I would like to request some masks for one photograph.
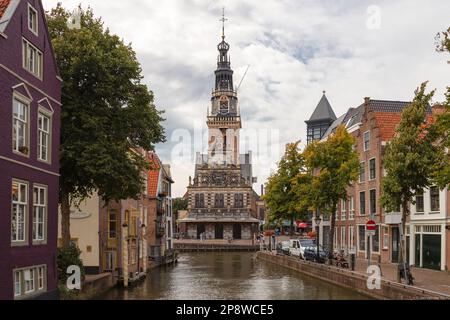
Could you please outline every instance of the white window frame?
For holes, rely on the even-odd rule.
[[[349,226],[348,246],[348,250],[353,252],[357,251],[355,249],[355,243],[354,238],[355,240],[354,230],[354,226],[352,225],[353,226]]]
[[[341,226],[341,236],[340,247],[343,251],[344,250],[346,249],[346,245],[348,240],[347,241],[346,232],[347,234],[346,229],[348,227],[344,226]]]
[[[42,244],[46,243],[47,237],[47,232],[48,210],[48,187],[44,185],[34,184],[33,187],[33,244],[38,244],[36,243]],[[42,220],[37,218],[36,209],[42,210]],[[42,226],[42,236],[40,237],[37,236],[37,232],[39,226]],[[35,197],[35,188],[38,191],[37,196],[37,200]],[[44,199],[41,198],[42,194],[41,195],[42,190]]]
[[[38,12],[29,2],[28,4],[28,20],[27,22],[28,28],[31,32],[37,36],[38,36],[39,29]],[[31,27],[30,28],[31,18],[31,13],[32,11],[35,15],[35,28]]]
[[[27,231],[28,220],[28,216],[29,188],[29,183],[21,180],[13,179],[11,185],[11,241],[12,245],[27,245],[27,237],[28,233]],[[20,206],[24,206],[23,213],[24,214],[23,221],[23,238],[18,236],[18,214],[16,217],[16,237],[17,238],[13,239],[13,223],[14,207],[16,207],[17,213]],[[18,200],[13,200],[12,187],[15,182],[18,186]],[[23,199],[21,191],[21,186],[25,186],[25,194]]]
[[[14,294],[14,297],[20,297],[22,294],[22,275],[21,271],[15,270],[13,272]],[[17,286],[18,284],[18,288]]]
[[[37,128],[38,132],[37,139],[37,150],[38,160],[49,164],[51,163],[52,151],[52,114],[41,107],[39,107],[37,121]],[[48,120],[48,126],[47,131],[40,127],[40,122],[41,118]],[[43,151],[42,153],[44,147],[46,147],[46,158],[43,157]],[[46,146],[43,145],[42,140],[46,137]]]
[[[36,282],[35,269],[33,268],[30,268],[23,270],[24,274],[24,293],[26,294],[30,294],[36,291]],[[30,288],[32,289],[27,289],[27,285],[30,284]],[[30,276],[28,281],[27,279],[27,274]]]
[[[37,287],[38,291],[44,290],[46,287],[46,266],[41,266],[36,269],[37,271]]]
[[[374,158],[369,159],[368,164],[369,181],[377,180],[376,179],[377,175],[376,158],[377,157],[372,157]],[[370,166],[372,161],[374,161],[375,165],[375,175],[372,179],[371,172],[371,168]]]
[[[387,226],[382,226],[383,232],[383,247],[382,245],[383,250],[388,250],[389,248],[389,227]]]
[[[359,174],[359,183],[362,183],[366,181],[366,163],[365,161],[361,161],[360,163]],[[361,169],[365,170],[364,171],[363,175],[363,179],[361,179]]]
[[[370,130],[365,132],[364,131],[363,138],[363,147],[364,151],[366,151],[370,150]],[[366,149],[366,135],[368,136],[368,140],[367,138],[368,143],[368,147]]]
[[[429,212],[433,214],[439,213],[441,210],[441,193],[439,187],[433,186],[429,188]],[[438,205],[439,203],[438,210],[433,210],[432,205],[432,189],[433,189],[435,188],[437,189]]]
[[[30,105],[31,101],[30,100],[15,92],[13,95],[12,108],[12,150],[14,154],[20,155],[26,157],[30,158]],[[19,146],[20,137],[19,139],[19,126],[20,124],[24,126],[24,130],[25,130],[23,138],[24,144]],[[19,110],[22,106],[24,108],[23,113],[24,120],[18,114],[17,118],[14,114],[14,109],[17,103]],[[26,153],[19,151],[23,147],[27,148],[28,152]]]
[[[341,199],[341,221],[346,221],[347,219],[346,201],[347,202],[345,199]]]
[[[23,58],[22,56],[23,65],[22,63],[23,68],[36,77],[41,80],[43,80],[43,52],[36,47],[31,42],[24,38],[22,38],[22,52]],[[33,60],[30,58],[33,57]]]
[[[355,208],[354,203],[355,205],[354,198],[355,200],[354,196],[351,196],[349,199],[349,215],[348,220],[354,220],[355,216]]]

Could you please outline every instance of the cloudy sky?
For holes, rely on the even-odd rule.
[[[412,100],[414,90],[422,81],[429,80],[431,88],[437,88],[436,100],[442,100],[445,87],[450,84],[450,55],[435,52],[435,34],[449,27],[449,0],[424,1],[420,0],[377,1],[349,0],[162,0],[63,0],[64,6],[71,9],[81,3],[83,7],[91,6],[97,16],[101,16],[107,26],[127,42],[131,42],[141,61],[146,83],[154,91],[158,108],[165,110],[167,143],[158,145],[156,149],[162,160],[172,164],[172,173],[175,181],[174,192],[177,197],[185,192],[189,176],[194,174],[194,157],[187,152],[204,151],[206,139],[202,134],[205,130],[205,117],[213,84],[213,72],[216,67],[217,45],[220,40],[222,7],[226,6],[226,40],[231,46],[230,54],[237,86],[249,65],[249,70],[239,90],[240,106],[245,130],[241,134],[241,152],[252,150],[255,164],[254,175],[259,177],[255,187],[256,192],[273,169],[286,143],[291,141],[306,140],[305,121],[310,117],[324,90],[337,115],[343,114],[348,108],[360,105],[365,97],[377,99]],[[46,10],[56,5],[57,0],[43,0]]]

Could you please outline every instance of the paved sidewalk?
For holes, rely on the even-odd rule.
[[[412,267],[411,271],[414,278],[414,286],[420,288],[445,294],[450,295],[450,272],[445,271],[441,271],[419,268]],[[383,263],[379,264],[381,268],[383,278],[389,280],[397,282],[397,265],[388,263]],[[355,271],[363,273],[367,272],[368,263],[367,260],[357,259]]]

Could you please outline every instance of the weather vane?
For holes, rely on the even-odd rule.
[[[229,19],[225,18],[225,7],[223,7],[222,10],[222,18],[218,21],[221,21],[223,24],[222,33],[222,37],[223,41],[225,39],[225,35],[224,31],[225,27],[225,22]]]

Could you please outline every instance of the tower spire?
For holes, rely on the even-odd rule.
[[[222,23],[222,39],[224,42],[225,36],[225,23],[228,19],[225,18],[225,7],[223,7],[222,10],[222,17],[219,21],[223,22]]]

